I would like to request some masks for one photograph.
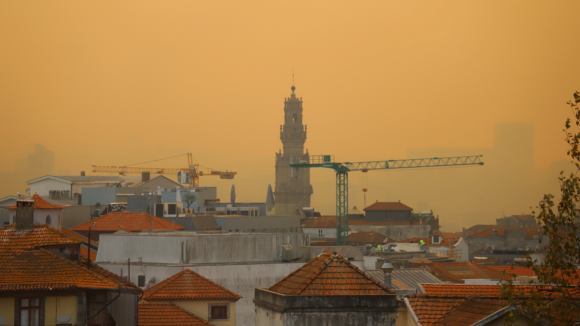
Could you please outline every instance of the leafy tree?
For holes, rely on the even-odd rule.
[[[507,299],[513,306],[521,308],[512,310],[506,317],[506,324],[511,326],[523,311],[538,324],[563,325],[575,325],[580,319],[580,291],[576,286],[580,280],[577,269],[580,265],[580,179],[577,175],[580,170],[580,92],[575,92],[573,100],[566,103],[571,107],[575,120],[575,126],[571,124],[571,119],[567,119],[564,130],[569,147],[568,154],[576,168],[576,172],[566,176],[562,170],[558,179],[561,192],[559,201],[553,194],[545,194],[533,214],[543,234],[540,242],[545,253],[545,259],[540,263],[527,255],[527,266],[532,268],[536,275],[539,283],[547,286],[529,287],[520,287],[514,286],[515,276],[502,286],[502,297]]]
[[[187,208],[191,208],[190,207],[194,202],[196,199],[196,195],[191,193],[187,193],[184,197],[184,201],[187,205]]]

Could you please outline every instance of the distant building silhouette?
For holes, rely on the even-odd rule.
[[[291,177],[291,167],[289,166],[291,159],[309,161],[309,153],[304,151],[304,146],[307,136],[307,127],[303,123],[303,114],[302,99],[297,98],[295,94],[295,86],[291,87],[292,92],[290,97],[285,99],[284,114],[284,125],[280,125],[280,138],[284,148],[276,154],[276,162],[275,166],[276,170],[275,197],[276,206],[287,206],[294,205],[293,213],[297,213],[304,207],[310,207],[310,201],[313,191],[310,181],[310,169],[298,169],[297,175]]]

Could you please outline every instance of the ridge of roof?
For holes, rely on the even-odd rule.
[[[192,300],[221,299],[233,300],[237,301],[243,297],[218,284],[189,269],[184,270],[151,287],[144,292],[144,300],[169,300],[167,299]]]
[[[49,203],[44,199],[36,193],[30,198],[34,200],[33,208],[36,210],[37,209],[65,209],[66,207],[67,206],[63,206]],[[16,210],[16,205],[12,206],[5,208],[11,210]]]
[[[87,230],[91,226],[93,231],[119,231],[121,226],[126,231],[142,231],[149,230],[150,225],[149,223],[151,219],[151,226],[153,230],[182,230],[186,228],[178,224],[175,224],[164,219],[142,212],[112,212],[71,228],[72,231]]]
[[[159,325],[172,326],[201,326],[208,325],[212,326],[214,325],[174,303],[153,303],[145,302],[143,303],[139,303],[138,308],[138,325],[141,326]]]
[[[278,293],[288,295],[321,296],[334,295],[377,295],[393,294],[394,292],[384,285],[339,255],[330,253],[325,251],[318,256],[291,273],[270,287],[269,290]]]

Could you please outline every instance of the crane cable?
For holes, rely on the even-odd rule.
[[[173,156],[171,157],[163,158],[155,160],[144,162],[128,165],[125,166],[127,167],[137,165],[153,162],[169,159],[173,158],[188,155],[186,154],[181,154],[179,155]],[[192,157],[193,159],[193,156]]]

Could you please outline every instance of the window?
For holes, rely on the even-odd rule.
[[[297,113],[294,113],[293,116],[293,122],[297,122]]]
[[[322,238],[323,238],[323,230],[318,230],[319,234],[319,237]]]
[[[144,287],[145,285],[145,275],[138,275],[138,287]]]
[[[389,220],[394,220],[394,213],[391,211],[387,211],[387,214],[386,219]]]
[[[224,305],[213,305],[215,306],[211,306],[211,319],[228,319],[228,306]]]
[[[20,298],[20,326],[38,326],[40,323],[40,298]]]
[[[46,217],[46,224],[51,225],[51,217],[52,216],[48,215]]]

